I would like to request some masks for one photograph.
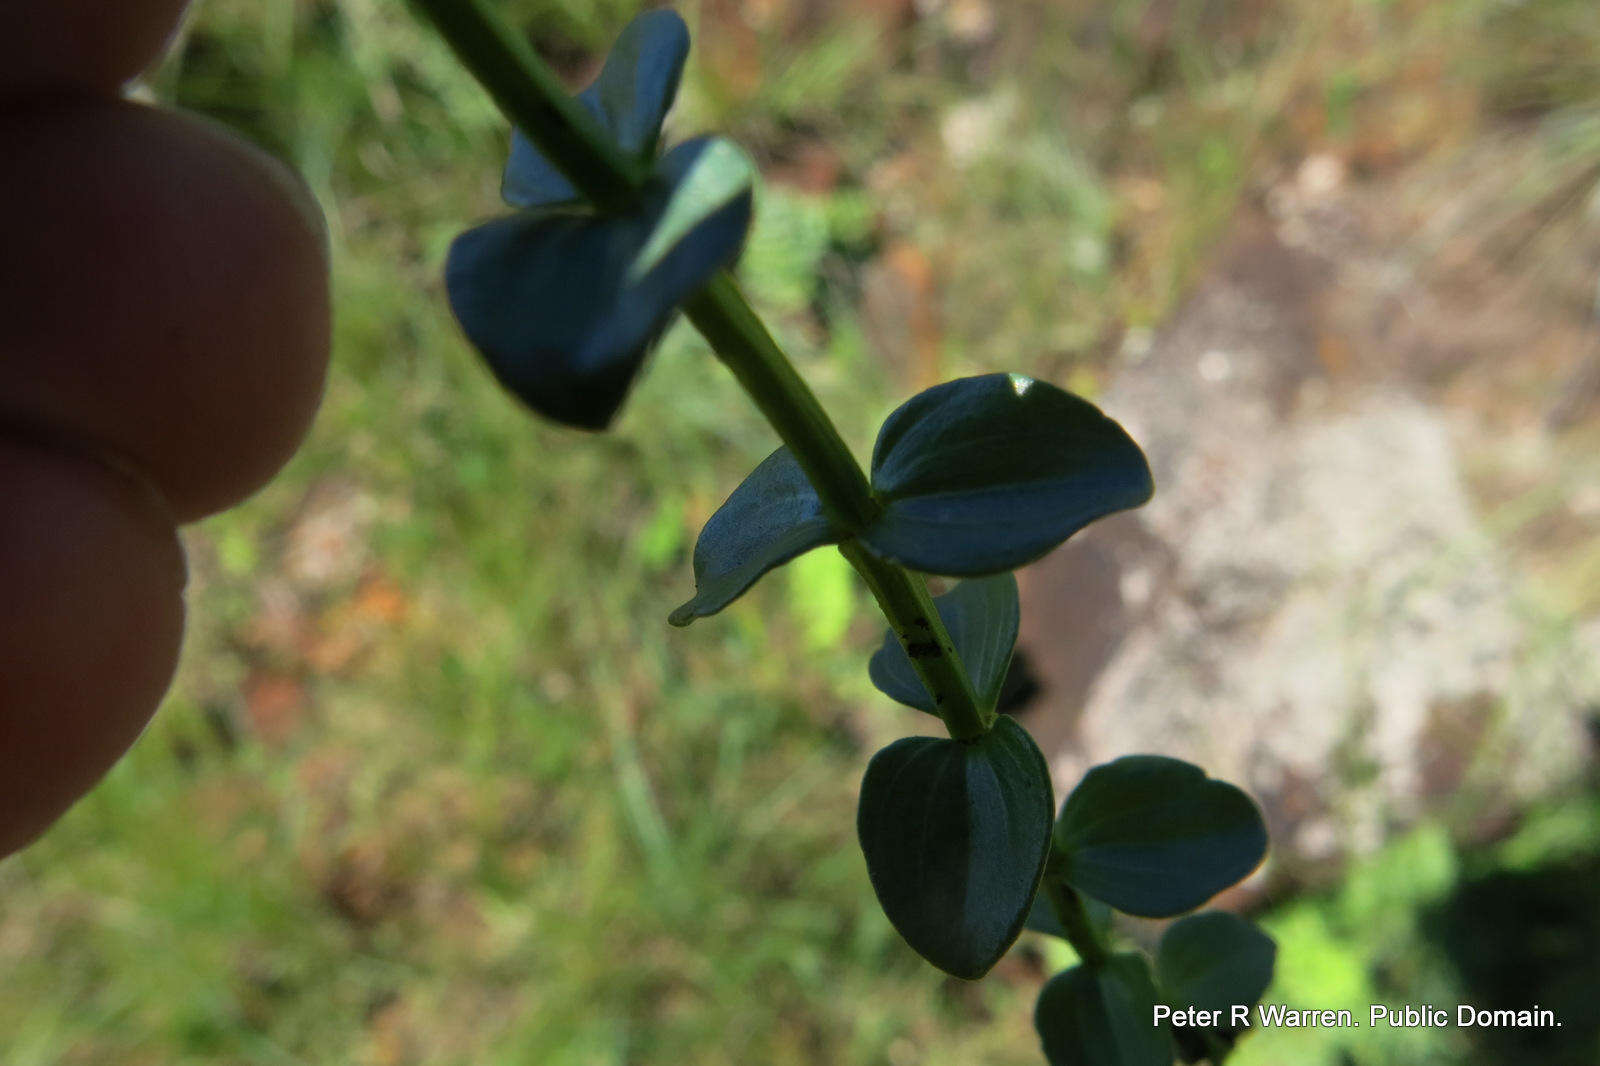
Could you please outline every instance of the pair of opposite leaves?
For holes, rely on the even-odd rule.
[[[652,345],[669,324],[680,303],[738,258],[751,218],[754,168],[742,151],[726,140],[708,137],[685,142],[656,158],[661,126],[676,93],[689,46],[688,29],[674,12],[656,9],[637,17],[621,34],[594,83],[576,98],[604,135],[649,172],[634,203],[621,212],[603,213],[589,206],[567,178],[517,131],[503,180],[502,196],[522,211],[467,230],[452,243],[446,266],[446,285],[456,317],[499,381],[538,413],[562,424],[603,430],[615,416]]]
[[[1172,917],[1194,909],[1253,870],[1265,855],[1267,836],[1259,809],[1241,790],[1179,760],[1150,755],[1128,756],[1092,769],[1069,796],[1055,819],[1048,766],[1027,732],[1003,715],[989,732],[972,741],[910,736],[883,748],[868,764],[858,808],[858,833],[874,889],[891,922],[912,947],[938,967],[958,977],[977,979],[990,969],[1026,926],[1060,935],[1040,886],[1049,859],[1049,876],[1114,909],[1140,917]]]
[[[1007,717],[973,743],[914,737],[897,742],[875,756],[863,786],[858,827],[876,894],[895,927],[923,956],[953,975],[973,979],[982,976],[1026,928],[1066,937],[1040,884],[1052,842],[1048,769],[1024,730]],[[1181,761],[1155,756],[1129,756],[1091,770],[1065,803],[1054,827],[1050,875],[1088,897],[1093,922],[1107,927],[1112,907],[1141,917],[1168,917],[1190,911],[1255,868],[1265,853],[1266,833],[1259,811],[1243,792]],[[1034,1012],[1035,1027],[1050,1066],[1170,1066],[1175,1046],[1185,1062],[1199,1061],[1215,1042],[1231,1043],[1238,1035],[1226,1025],[1206,1033],[1157,1029],[1149,1022],[1157,1002],[1231,1012],[1232,1004],[1257,1002],[1271,978],[1276,945],[1250,923],[1221,911],[1189,916],[1169,927],[1157,956],[1161,996],[1142,956],[1128,953],[1059,973],[1042,988]],[[1035,850],[1041,827],[1047,846]]]

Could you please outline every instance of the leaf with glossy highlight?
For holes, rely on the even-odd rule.
[[[1255,803],[1236,786],[1207,777],[1202,769],[1180,760],[1155,755],[1132,755],[1092,768],[1065,801],[1053,832],[1064,878],[1075,888],[1126,913],[1144,917],[1171,917],[1193,909],[1250,873],[1264,857],[1267,845],[1265,824]]]
[[[1049,1066],[1171,1066],[1172,1044],[1164,1029],[1151,1023],[1157,995],[1144,959],[1136,954],[1115,955],[1096,968],[1080,965],[1056,975],[1044,985],[1036,1003],[1034,1021]]]
[[[445,274],[452,307],[465,332],[502,384],[542,415],[579,428],[602,429],[613,419],[651,345],[668,325],[679,304],[737,258],[750,221],[753,168],[747,157],[727,140],[703,139],[679,145],[663,157],[637,208],[624,214],[606,216],[553,208],[497,219],[461,234],[451,246]]]
[[[1016,580],[1011,573],[960,582],[950,591],[932,600],[950,636],[959,660],[964,664],[981,708],[986,711],[996,707],[1013,651],[1019,624],[1019,605]],[[869,663],[869,677],[880,691],[903,704],[930,714],[937,714],[933,699],[921,682],[901,641],[891,629]]]
[[[924,391],[893,412],[881,428],[872,459],[872,487],[885,503],[883,515],[861,534],[862,544],[885,559],[922,572],[955,576],[978,576],[1012,570],[1042,556],[1091,521],[1147,502],[1154,488],[1144,454],[1122,428],[1091,403],[1047,383],[1016,374],[991,374],[948,382]]]
[[[674,99],[689,49],[689,31],[677,13],[665,9],[645,12],[633,20],[618,37],[595,81],[576,97],[624,151],[646,161],[653,157],[663,121]],[[527,208],[573,203],[583,199],[562,174],[518,131],[514,131],[509,159],[502,181],[502,196],[511,205]]]
[[[1030,736],[1010,718],[1000,718],[988,733],[971,741],[910,736],[879,751],[868,765],[859,800],[858,833],[874,890],[893,926],[930,963],[958,977],[975,980],[988,971],[1018,937],[1038,886],[1049,847],[1051,784],[1045,760]]]
[[[824,514],[813,487],[786,446],[774,451],[748,476],[706,523],[695,545],[693,563],[697,594],[671,614],[668,621],[675,626],[686,626],[696,618],[715,614],[738,597],[766,572],[817,546],[837,542],[841,536]]]

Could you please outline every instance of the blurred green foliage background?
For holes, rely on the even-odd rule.
[[[853,833],[854,793],[867,754],[914,725],[871,692],[862,665],[878,634],[867,600],[833,552],[810,555],[715,620],[675,632],[664,615],[689,593],[693,533],[774,438],[695,335],[671,332],[612,434],[589,438],[533,422],[498,391],[456,334],[439,283],[445,245],[466,224],[495,212],[507,130],[490,103],[400,3],[389,0],[204,0],[151,85],[157,98],[208,113],[299,166],[327,212],[334,255],[336,343],[328,394],[311,440],[282,477],[248,504],[189,531],[191,627],[179,678],[165,707],[127,760],[39,844],[0,866],[0,1060],[8,1066],[59,1064],[1020,1064],[1040,1061],[1028,1015],[1054,947],[1028,944],[979,986],[942,978],[910,953],[875,906]],[[769,177],[740,275],[809,380],[860,451],[891,406],[932,379],[1001,367],[1046,376],[1093,395],[1122,332],[1160,323],[1259,174],[1326,146],[1379,170],[1468,140],[1509,115],[1565,116],[1574,166],[1600,160],[1600,23],[1590,0],[1247,0],[704,1],[681,4],[696,46],[670,134],[719,129],[749,147]],[[1595,871],[1599,813],[1581,796],[1540,815],[1499,850],[1465,853],[1425,824],[1321,894],[1280,901],[1263,916],[1282,944],[1276,1002],[1459,1002],[1482,973],[1450,955],[1450,926],[1515,896],[1519,870]],[[1238,1063],[1536,1062],[1453,1030],[1258,1035]],[[575,82],[639,5],[628,0],[508,0],[504,8]],[[1586,942],[1590,990],[1600,929],[1581,897],[1553,943]],[[889,278],[903,311],[864,313],[870,278]],[[1592,1023],[1585,1047],[1536,1061],[1599,1062]]]

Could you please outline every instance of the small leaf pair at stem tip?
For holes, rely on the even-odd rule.
[[[676,95],[690,45],[688,29],[679,15],[667,9],[645,12],[629,24],[618,37],[594,83],[575,97],[626,154],[647,162],[654,158],[662,125]],[[527,209],[584,202],[584,197],[520,130],[513,132],[509,160],[502,179],[501,196],[512,206]]]
[[[452,244],[445,272],[451,305],[466,334],[503,385],[541,415],[578,428],[603,429],[613,420],[651,347],[671,321],[680,304],[738,258],[751,218],[754,168],[742,150],[718,137],[687,141],[655,160],[661,123],[672,102],[688,48],[688,33],[678,15],[658,10],[640,17],[623,33],[596,82],[577,98],[618,147],[650,168],[642,188],[627,210],[603,213],[587,206],[566,176],[517,132],[502,187],[506,200],[524,211],[471,228]]]

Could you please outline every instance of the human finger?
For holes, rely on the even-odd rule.
[[[176,27],[186,0],[0,0],[0,94],[69,90],[108,93],[152,64]]]
[[[30,841],[94,784],[139,735],[169,681],[177,658],[183,621],[184,560],[170,520],[149,488],[99,462],[52,448],[0,438],[0,586],[6,591],[0,598],[0,857]]]
[[[0,202],[8,206],[5,277],[0,298],[0,420],[43,427],[127,458],[159,488],[180,523],[228,507],[264,483],[292,454],[316,409],[326,364],[329,324],[325,239],[316,205],[287,168],[207,120],[120,101],[78,100],[0,111]]]

